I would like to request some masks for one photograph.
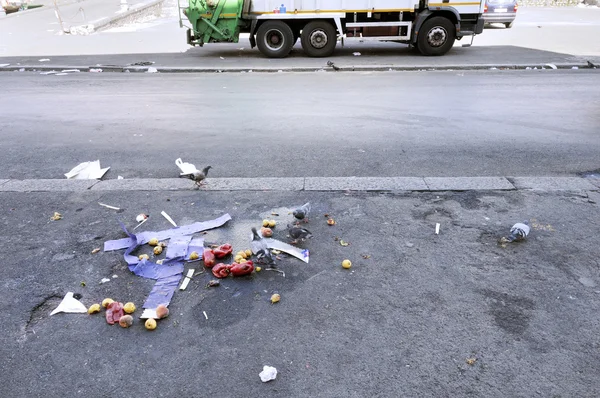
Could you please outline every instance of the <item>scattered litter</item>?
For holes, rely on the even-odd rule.
[[[182,291],[186,289],[190,281],[194,274],[195,269],[189,269],[187,274],[184,280],[179,288],[179,290],[183,290]]]
[[[25,72],[25,68],[21,68],[20,67],[19,72]]]
[[[343,240],[340,240],[339,242],[341,246],[348,246],[351,244]]]
[[[365,254],[362,255],[363,259],[370,259],[371,257],[371,255]]]
[[[87,313],[88,309],[78,300],[74,298],[73,292],[68,292],[63,299],[56,309],[53,310],[50,315],[53,315],[60,312],[71,313]]]
[[[527,70],[531,70],[532,68],[528,66],[529,67],[524,68]]]
[[[220,59],[222,60],[226,59],[224,57],[220,56]]]
[[[95,254],[99,252],[101,250],[100,248],[96,248],[92,250],[91,253],[91,254]]]
[[[572,69],[576,70],[579,69],[577,66],[573,66]]]
[[[140,223],[148,219],[149,217],[149,215],[142,213],[136,216],[136,221]]]
[[[5,67],[11,65],[7,63],[2,63],[4,64],[0,64],[0,67]]]
[[[123,180],[124,178],[123,177],[119,175],[117,178],[119,180]]]
[[[52,71],[48,71],[40,72],[40,75],[48,75],[55,74],[58,72],[53,70]]]
[[[332,218],[328,218],[327,223],[328,225],[332,226],[336,224],[336,221]]]
[[[220,286],[220,281],[218,280],[210,280],[206,286],[207,287],[216,287]]]
[[[490,70],[497,70],[497,68],[495,67],[491,67]]]
[[[118,275],[114,274],[112,276],[113,280],[114,279],[118,278]]]
[[[554,70],[558,69],[556,65],[549,63],[545,65],[551,68],[552,69],[556,69]]]
[[[102,278],[100,282],[100,284],[103,284],[111,281],[111,279],[107,278]]]
[[[137,234],[130,233],[124,225],[120,223],[121,228],[129,237],[121,239],[108,241],[104,243],[104,251],[112,251],[122,249],[126,249],[124,256],[130,271],[139,276],[156,280],[155,284],[143,305],[144,311],[141,318],[145,319],[155,317],[158,305],[162,304],[167,305],[171,299],[180,282],[184,269],[184,257],[190,246],[204,240],[200,238],[192,239],[192,234],[219,227],[232,219],[228,213],[216,219],[203,222],[197,222],[192,224],[158,232],[148,231]],[[167,239],[171,239],[167,250],[166,257],[162,264],[155,263],[147,259],[140,259],[131,253],[154,237],[162,241]]]
[[[359,52],[353,52],[353,56],[361,56],[361,53]]]
[[[148,68],[146,73],[156,73],[159,71],[154,67],[150,67]]]
[[[99,205],[113,210],[120,210],[120,208],[113,206],[108,205],[100,202],[98,202]]]
[[[81,71],[78,69],[66,69],[61,71],[63,73],[78,73]]]
[[[61,220],[63,218],[61,214],[57,212],[54,212],[54,214],[50,219],[53,221]]]
[[[207,321],[208,319],[208,317],[206,311],[203,311],[204,316]]]
[[[269,366],[265,365],[262,372],[261,371],[259,375],[260,377],[262,382],[267,382],[276,379],[277,373],[277,369],[274,367]]]
[[[86,286],[86,282],[84,281],[83,281],[79,284],[83,287],[85,287]]]
[[[161,215],[175,227],[177,227],[177,225],[173,220],[165,211],[161,211]]]
[[[100,68],[91,68],[90,67],[89,72],[94,73],[100,73],[104,71]]]
[[[466,358],[466,363],[469,365],[474,365],[477,360],[476,358],[468,358],[467,360]]]
[[[344,259],[341,264],[344,269],[350,269],[352,265],[351,261],[348,259]]]
[[[406,242],[406,246],[410,248],[414,247],[414,244],[410,242]]]
[[[56,73],[55,76],[65,76],[69,74],[67,73],[62,72],[60,73]]]
[[[440,227],[440,223],[436,223],[435,230],[435,234],[438,235],[439,235]]]
[[[104,175],[110,168],[109,167],[102,169],[100,165],[100,160],[90,161],[81,163],[77,166],[64,175],[68,179],[101,179]]]
[[[50,61],[50,59],[44,58],[43,59],[39,59],[39,62],[46,62]]]

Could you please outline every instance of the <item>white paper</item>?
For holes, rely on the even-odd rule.
[[[64,175],[68,179],[101,179],[104,175],[110,168],[109,167],[102,169],[100,165],[100,160],[95,160],[97,161],[92,161],[80,163],[80,164]]]
[[[177,225],[173,220],[165,211],[161,211],[161,215],[175,227],[177,227]]]
[[[53,315],[60,312],[71,313],[87,313],[87,308],[78,300],[73,297],[73,292],[68,292],[63,299],[56,309],[53,310],[50,315]]]
[[[262,372],[261,371],[259,375],[260,377],[262,382],[267,382],[276,379],[277,373],[277,369],[274,367],[269,366],[265,365]]]
[[[190,163],[184,162],[183,162],[181,158],[178,158],[175,162],[175,163],[179,168],[181,171],[180,175],[191,174],[197,171],[197,170],[196,166]]]
[[[267,246],[271,249],[279,250],[299,259],[307,263],[309,262],[309,249],[302,249],[297,247],[275,239],[271,238],[266,238]]]

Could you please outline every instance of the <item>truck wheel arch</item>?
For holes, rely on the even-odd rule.
[[[411,43],[415,44],[417,41],[418,32],[425,21],[433,17],[439,16],[444,17],[450,20],[453,24],[457,26],[460,22],[460,15],[456,9],[452,7],[436,7],[436,10],[427,10],[419,13],[413,24],[414,25],[413,32],[411,39]]]

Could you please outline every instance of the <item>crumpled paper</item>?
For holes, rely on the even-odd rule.
[[[50,315],[53,315],[60,312],[71,313],[87,313],[87,308],[78,300],[73,297],[74,293],[72,292],[68,292],[63,299],[56,309],[53,310]]]
[[[100,165],[100,160],[90,161],[81,163],[77,166],[64,175],[68,179],[101,179],[104,175],[110,168],[109,167],[102,169]]]
[[[260,377],[262,382],[267,382],[276,379],[277,373],[277,369],[274,367],[270,367],[272,366],[264,365],[262,373],[261,371],[259,375]]]

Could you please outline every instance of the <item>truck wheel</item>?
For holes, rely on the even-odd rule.
[[[326,21],[314,21],[309,23],[302,29],[301,38],[301,44],[304,51],[309,57],[326,57],[331,55],[334,51],[337,42],[336,31],[332,24]]]
[[[287,56],[290,52],[294,44],[293,38],[293,33],[289,25],[281,21],[265,21],[258,29],[256,36],[256,40],[258,48],[263,55],[272,58],[282,58]]]
[[[446,54],[452,47],[456,38],[456,28],[450,20],[444,17],[432,17],[424,22],[419,31],[417,41],[417,46],[421,54],[428,56],[437,56]]]
[[[508,29],[513,27],[514,22],[509,22],[511,23],[505,23],[505,27]]]

